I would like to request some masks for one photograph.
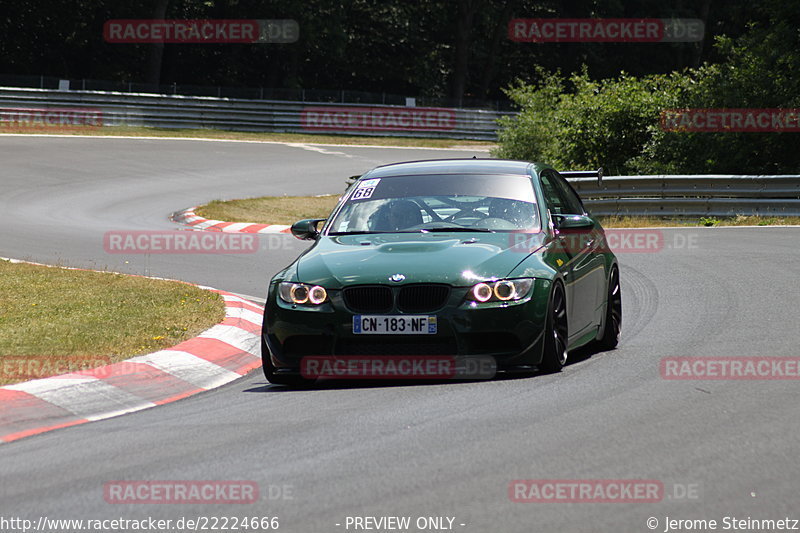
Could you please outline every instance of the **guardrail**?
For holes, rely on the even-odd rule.
[[[313,104],[260,100],[86,91],[60,91],[56,90],[0,87],[0,133],[4,125],[23,125],[26,110],[81,110],[95,112],[104,126],[143,126],[169,128],[214,128],[238,131],[305,132],[486,140],[496,140],[497,120],[504,112],[464,109],[317,103]],[[570,178],[571,182],[592,212],[598,215],[692,217],[749,215],[782,216],[800,216],[800,175],[760,176],[710,175],[606,176],[600,186],[594,178]],[[36,119],[29,115],[27,126],[37,127]],[[54,125],[42,121],[41,130]]]
[[[26,109],[56,111],[79,108],[97,113],[104,126],[139,126],[194,129],[207,128],[257,132],[308,132],[379,136],[429,137],[480,140],[496,140],[497,118],[509,113],[471,109],[393,106],[357,104],[304,103],[279,101],[169,95],[136,94],[95,91],[62,91],[56,90],[0,87],[0,126],[24,124],[25,116],[19,114]],[[28,118],[28,125],[36,126],[37,117]],[[48,127],[43,119],[41,127]]]
[[[202,96],[225,98],[312,103],[324,102],[342,104],[368,104],[404,106],[411,97],[419,107],[437,107],[479,109],[486,109],[498,111],[513,111],[513,104],[507,99],[496,100],[470,97],[454,98],[419,95],[413,97],[403,94],[342,89],[285,88],[180,84],[176,83],[160,84],[126,81],[99,80],[82,78],[64,79],[60,77],[37,75],[18,75],[0,74],[0,87],[93,91],[163,95]]]
[[[648,216],[687,217],[753,215],[766,216],[800,216],[800,175],[656,175],[652,176],[630,176],[604,177],[600,185],[595,178],[573,178],[568,180],[581,196],[587,208],[594,214],[604,216]]]

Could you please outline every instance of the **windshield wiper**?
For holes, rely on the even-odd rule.
[[[348,231],[328,232],[328,236],[357,235],[372,234],[382,234],[390,232],[378,231],[373,231],[363,230],[361,231]]]
[[[408,230],[386,231],[373,231],[363,230],[355,231],[333,232],[329,232],[327,236],[359,235],[370,234],[386,234],[409,233],[417,233],[429,231],[426,229],[421,230]],[[465,230],[468,228],[460,228]]]
[[[493,234],[494,231],[487,228],[477,227],[436,227],[434,228],[427,228],[419,230],[422,232],[492,232]]]
[[[366,230],[358,231],[329,232],[327,236],[361,235],[372,234],[386,234],[409,233],[445,232],[490,232],[494,233],[494,231],[486,228],[456,227],[440,227],[438,228],[427,228],[415,230],[380,231],[370,231]]]

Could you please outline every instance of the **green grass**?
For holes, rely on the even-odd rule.
[[[38,364],[48,360],[62,364],[67,360],[87,363],[71,370],[99,365],[90,362],[115,362],[134,356],[168,348],[193,337],[224,319],[224,303],[218,294],[183,283],[123,275],[14,263],[0,259],[0,385],[21,380],[9,369],[26,359]]]
[[[708,217],[677,219],[654,217],[598,217],[605,228],[658,227],[693,227],[704,226],[708,227],[715,226],[760,226],[783,225],[800,225],[800,217],[767,217],[738,215],[734,217]]]
[[[214,129],[180,129],[116,126],[107,127],[72,127],[63,129],[51,127],[1,127],[0,133],[20,133],[77,135],[167,137],[238,140],[272,142],[386,146],[477,149],[488,150],[496,147],[495,143],[480,141],[407,137],[386,137],[322,134],[308,134],[257,132],[238,132]]]
[[[200,216],[211,219],[233,222],[248,222],[268,224],[283,224],[290,225],[299,220],[307,218],[326,218],[338,201],[339,195],[324,195],[326,196],[280,197],[264,197],[249,199],[241,199],[226,201],[214,201],[194,211]]]
[[[339,195],[324,195],[326,196],[278,197],[265,197],[224,201],[215,200],[197,209],[195,213],[206,218],[232,222],[247,222],[267,224],[290,224],[305,218],[326,218],[338,201]],[[800,225],[800,217],[773,217],[741,216],[726,218],[707,217],[691,219],[672,219],[656,217],[625,217],[612,216],[599,218],[604,227],[613,228],[656,227],[738,226]]]

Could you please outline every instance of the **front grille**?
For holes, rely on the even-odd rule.
[[[437,355],[452,356],[457,354],[457,346],[454,339],[444,339],[440,340],[428,339],[404,339],[384,338],[380,340],[372,339],[340,339],[336,344],[335,355],[378,356],[421,355]]]
[[[375,285],[377,286],[364,286],[348,287],[343,290],[343,296],[345,304],[351,311],[359,313],[382,313],[390,311],[393,306],[393,296],[391,288],[384,286]]]
[[[446,304],[450,294],[450,286],[442,284],[414,284],[398,287],[392,287],[380,285],[368,285],[343,288],[343,297],[345,305],[353,312],[360,313],[383,313],[390,312],[395,306],[400,311],[406,313],[421,313],[432,312],[442,308]]]
[[[450,293],[450,287],[446,285],[434,284],[421,284],[417,285],[409,285],[400,288],[397,303],[398,309],[403,312],[410,313],[431,312],[439,309],[445,305]]]

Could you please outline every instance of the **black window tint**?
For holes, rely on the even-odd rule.
[[[542,184],[552,213],[557,214],[584,214],[584,209],[579,198],[562,176],[550,171],[545,171],[542,175]]]
[[[557,190],[553,182],[554,182],[553,175],[549,172],[544,172],[541,176],[541,180],[546,204],[551,213],[558,214],[562,214],[564,208],[562,199]]]

